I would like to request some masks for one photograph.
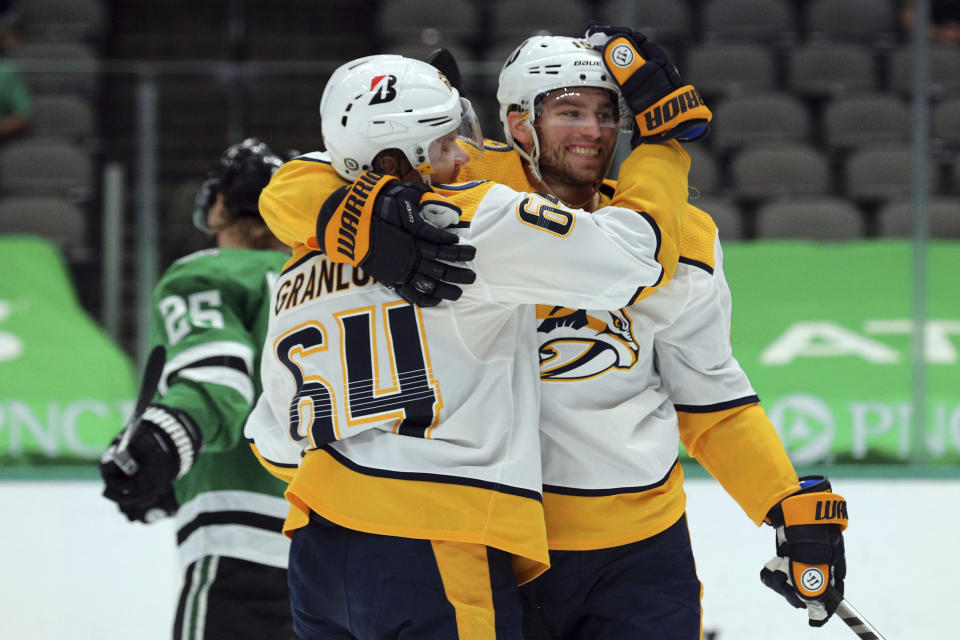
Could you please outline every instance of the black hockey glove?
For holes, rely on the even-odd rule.
[[[159,517],[176,513],[177,506],[172,487],[172,481],[183,476],[192,466],[201,443],[199,431],[190,417],[183,412],[158,405],[149,405],[138,422],[129,429],[134,429],[125,449],[137,463],[137,469],[129,476],[116,462],[117,449],[123,439],[124,431],[116,436],[101,458],[99,469],[105,483],[104,496],[117,504],[121,511],[131,521],[149,522]]]
[[[620,86],[622,95],[635,117],[636,124],[632,142],[634,147],[643,142],[659,142],[675,138],[682,142],[696,140],[707,134],[712,115],[693,86],[682,82],[677,68],[662,49],[638,32],[626,27],[589,22],[585,37],[603,56],[605,66]]]
[[[472,270],[440,262],[464,262],[474,259],[475,247],[459,244],[458,236],[442,229],[459,221],[460,209],[450,201],[435,193],[426,184],[401,182],[393,177],[367,171],[351,185],[339,189],[326,200],[318,216],[316,236],[318,249],[323,250],[333,262],[350,264],[360,267],[379,282],[393,289],[408,302],[421,306],[434,306],[442,300],[458,300],[463,290],[455,284],[472,284],[477,276]]]
[[[845,498],[831,492],[830,482],[823,476],[801,477],[801,490],[783,500],[768,513],[767,522],[776,528],[776,555],[761,571],[760,577],[763,584],[784,596],[789,603],[797,608],[807,608],[809,624],[816,627],[823,626],[836,610],[843,597],[846,568],[842,531],[846,528],[848,520]]]

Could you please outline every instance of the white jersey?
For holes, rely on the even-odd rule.
[[[263,463],[277,475],[293,478],[287,494],[293,505],[286,530],[304,525],[311,511],[343,526],[379,534],[480,543],[501,548],[533,563],[517,575],[525,581],[547,566],[546,541],[541,502],[541,477],[538,435],[540,396],[536,302],[578,307],[616,308],[633,302],[642,290],[666,280],[660,261],[665,236],[654,216],[621,206],[609,206],[591,214],[567,209],[552,198],[522,193],[491,182],[437,188],[464,211],[455,233],[478,250],[472,267],[478,276],[457,303],[422,309],[408,305],[357,268],[334,264],[322,252],[296,253],[277,282],[261,368],[264,392],[245,429]],[[261,209],[270,223],[270,198],[288,177],[282,167],[261,198]],[[289,180],[304,181],[311,167],[291,167]],[[685,171],[688,157],[682,152],[665,156]],[[673,206],[681,209],[687,187],[683,183]],[[322,163],[322,156],[290,163]]]
[[[796,474],[744,371],[733,356],[731,345],[731,298],[723,270],[722,250],[715,225],[707,213],[687,204],[679,246],[679,262],[674,279],[635,304],[609,312],[600,307],[572,308],[540,305],[537,316],[542,379],[541,432],[545,512],[550,549],[581,550],[618,546],[653,536],[676,522],[684,512],[683,472],[678,460],[679,443],[721,482],[753,521],[759,524],[772,505],[799,488]],[[529,187],[519,156],[510,148],[491,144],[479,162],[467,164],[462,174],[490,177],[520,190]],[[600,204],[611,201],[627,184],[602,185]]]

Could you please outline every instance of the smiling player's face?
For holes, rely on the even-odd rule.
[[[571,87],[550,92],[542,99],[541,106],[535,121],[540,145],[539,168],[546,184],[557,183],[573,186],[595,185],[604,178],[610,165],[618,133],[618,107],[610,92],[601,88],[589,87]]]

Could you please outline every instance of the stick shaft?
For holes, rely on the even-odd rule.
[[[142,415],[155,394],[160,382],[166,359],[165,348],[161,345],[156,345],[149,355],[144,371],[140,389],[136,404],[124,430],[113,457],[115,464],[128,476],[132,476],[140,467],[127,450],[130,441],[136,430]]]
[[[883,636],[853,607],[848,600],[844,599],[840,603],[837,608],[836,613],[851,629],[862,640],[885,640]]]

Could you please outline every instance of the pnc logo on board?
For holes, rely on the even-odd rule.
[[[785,396],[773,405],[769,412],[771,419],[790,454],[791,459],[797,464],[810,464],[822,461],[829,456],[836,434],[836,423],[832,412],[828,405],[814,395],[799,393]]]

